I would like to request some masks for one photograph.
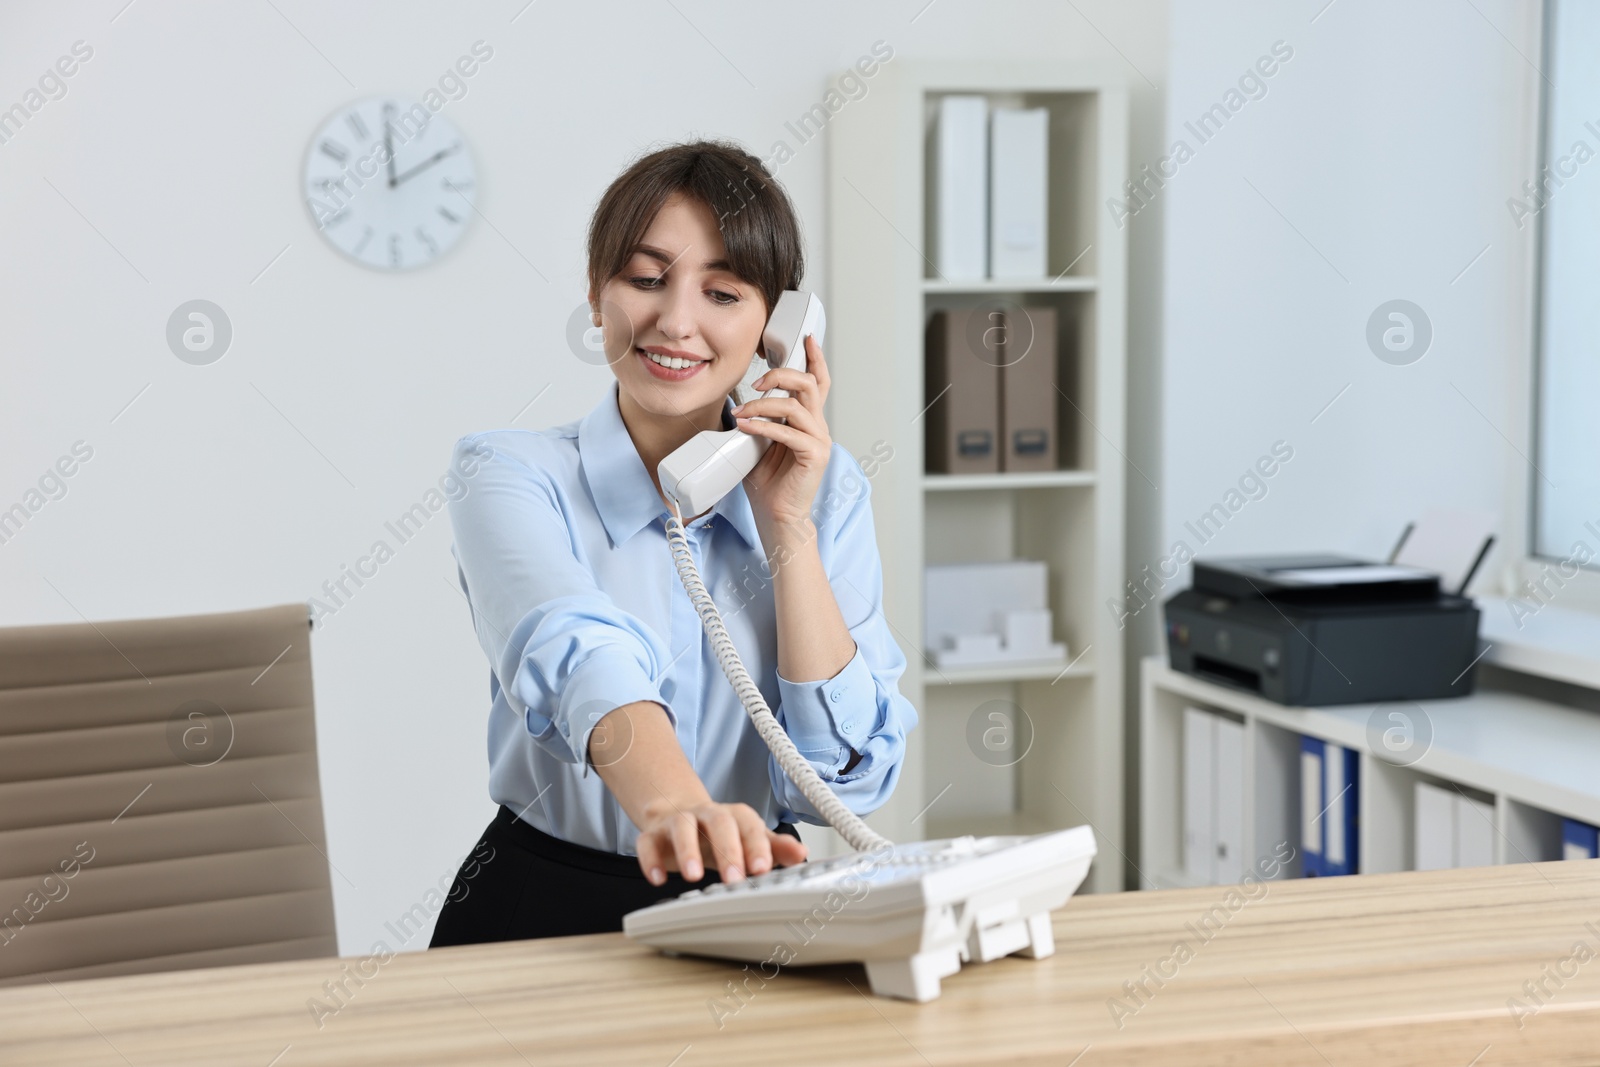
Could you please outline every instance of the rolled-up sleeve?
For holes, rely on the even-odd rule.
[[[550,476],[492,446],[484,433],[460,438],[455,447],[452,464],[466,490],[449,502],[455,556],[467,596],[476,633],[509,706],[523,716],[531,739],[555,757],[588,768],[588,739],[600,718],[615,708],[638,701],[658,702],[676,727],[676,715],[661,694],[660,680],[670,656],[658,635],[637,617],[619,608],[597,585],[572,536]]]
[[[878,809],[891,795],[903,767],[907,735],[919,720],[915,708],[899,691],[898,682],[907,665],[882,610],[882,572],[870,502],[870,483],[851,455],[835,442],[831,463],[838,465],[839,477],[826,480],[813,510],[820,557],[842,615],[857,647],[854,656],[834,677],[821,681],[790,681],[778,675],[779,705],[775,713],[799,751],[851,810],[862,816]],[[780,803],[802,821],[818,824],[826,823],[773,759],[769,760],[769,776]],[[853,752],[862,757],[848,773],[843,771]]]

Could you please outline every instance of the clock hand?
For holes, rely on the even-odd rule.
[[[391,186],[396,186],[423,170],[431,166],[450,154],[460,149],[461,145],[458,143],[450,148],[441,150],[420,164],[412,168],[395,179],[391,179]]]
[[[385,134],[385,143],[387,159],[388,185],[392,188],[397,184],[395,174],[395,166],[392,139],[392,127],[386,116],[384,120]]]

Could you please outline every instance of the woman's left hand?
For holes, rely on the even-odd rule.
[[[832,441],[822,409],[831,383],[822,349],[813,335],[806,336],[807,372],[787,367],[769,370],[754,382],[757,390],[784,389],[789,397],[758,398],[734,409],[740,430],[768,438],[774,443],[743,481],[759,525],[770,528],[798,527],[807,521],[831,452]],[[784,418],[787,424],[775,422],[769,418]]]

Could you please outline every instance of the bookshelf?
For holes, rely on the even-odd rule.
[[[1600,826],[1600,780],[1593,771],[1600,756],[1600,717],[1589,710],[1534,696],[1511,686],[1480,687],[1471,695],[1447,700],[1307,708],[1287,707],[1173,670],[1162,657],[1152,656],[1142,662],[1140,785],[1141,848],[1138,862],[1141,888],[1170,888],[1194,885],[1183,867],[1182,714],[1186,705],[1224,714],[1244,722],[1244,862],[1247,869],[1283,840],[1300,849],[1299,737],[1307,734],[1355,750],[1359,763],[1357,873],[1383,873],[1415,869],[1415,782],[1422,781],[1493,801],[1496,864],[1560,860],[1562,816]],[[1431,737],[1420,754],[1404,762],[1385,757],[1374,742],[1373,722],[1386,723],[1390,707],[1406,713],[1408,722],[1426,721]],[[1279,876],[1299,875],[1298,857]]]
[[[883,441],[895,452],[872,478],[873,509],[884,572],[884,611],[909,661],[900,688],[920,714],[895,796],[868,821],[893,840],[1042,830],[1090,824],[1100,852],[1084,887],[1097,892],[1123,889],[1123,638],[1107,605],[1123,585],[1126,239],[1103,206],[1127,180],[1128,96],[1114,71],[1076,63],[895,62],[885,65],[866,97],[850,103],[829,122],[829,360],[833,375],[829,420],[834,439],[859,457]],[[924,473],[924,330],[933,311],[980,306],[995,301],[1055,309],[1061,469],[1046,472],[957,475]],[[994,106],[1045,107],[1049,112],[1047,277],[1039,280],[948,281],[935,270],[930,141],[938,100],[945,93],[983,93]],[[923,653],[923,567],[1010,559],[1046,560],[1055,639],[1068,645],[1067,663],[940,669]],[[830,831],[804,828],[823,856],[839,848]]]

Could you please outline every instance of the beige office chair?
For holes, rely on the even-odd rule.
[[[337,955],[318,774],[307,606],[298,604],[212,615],[0,629],[0,985]]]

